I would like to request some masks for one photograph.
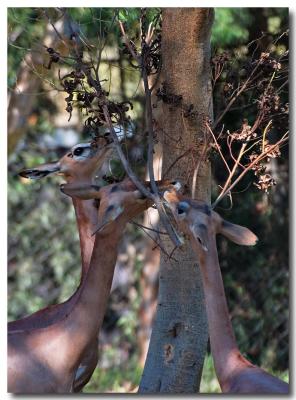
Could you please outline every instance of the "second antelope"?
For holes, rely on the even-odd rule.
[[[170,208],[181,231],[189,237],[191,244],[199,262],[203,283],[207,316],[208,320],[210,341],[216,374],[223,393],[239,393],[260,394],[289,393],[289,385],[249,362],[240,352],[237,345],[229,315],[219,263],[216,242],[216,234],[221,233],[230,240],[241,245],[252,246],[256,244],[258,238],[248,229],[224,220],[204,202],[189,199],[172,190],[165,192],[164,196]]]
[[[151,204],[143,198],[128,179],[118,185],[111,185],[100,189],[89,181],[94,169],[102,161],[103,153],[100,158],[97,151],[93,152],[88,146],[77,145],[73,150],[57,163],[48,164],[21,172],[23,176],[40,177],[52,172],[59,172],[65,175],[68,183],[62,186],[61,190],[75,198],[77,220],[85,223],[80,224],[80,234],[83,263],[81,284],[73,296],[66,303],[42,310],[22,320],[13,322],[10,326],[8,337],[8,391],[15,393],[60,393],[71,392],[80,388],[87,382],[95,366],[97,358],[96,342],[99,330],[102,323],[110,291],[119,243],[127,223]],[[97,221],[94,217],[94,211],[87,202],[90,199],[100,199]],[[97,226],[101,227],[96,234],[94,245],[88,238]],[[73,166],[70,174],[69,162]],[[98,157],[95,163],[94,154]],[[80,162],[74,157],[80,157]]]

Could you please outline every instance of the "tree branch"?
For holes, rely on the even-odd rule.
[[[244,169],[236,179],[229,187],[226,191],[226,184],[225,184],[223,189],[219,196],[218,197],[212,205],[213,210],[221,200],[232,190],[248,171],[249,171],[257,164],[262,160],[268,156],[268,154],[278,147],[282,146],[284,142],[285,142],[289,139],[288,134],[290,132],[286,132],[283,136],[278,142],[271,146],[266,150],[264,151]],[[228,179],[226,183],[229,184],[230,180]]]
[[[151,188],[153,193],[153,198],[160,217],[161,222],[165,228],[174,244],[178,247],[182,244],[182,242],[177,234],[170,221],[166,213],[161,200],[158,193],[158,189],[154,178],[153,159],[154,146],[153,141],[153,118],[152,113],[151,94],[151,90],[149,86],[147,73],[145,59],[145,48],[150,46],[142,39],[142,52],[141,56],[138,56],[130,44],[129,40],[124,29],[123,25],[121,21],[119,21],[119,25],[122,33],[124,42],[129,50],[129,51],[132,56],[137,62],[141,68],[142,76],[144,85],[146,105],[146,118],[148,133],[148,149],[147,153],[148,163],[148,170]]]

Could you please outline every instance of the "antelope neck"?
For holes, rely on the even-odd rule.
[[[79,235],[81,254],[82,265],[81,276],[81,283],[85,277],[89,267],[90,262],[95,240],[95,237],[91,235],[95,230],[97,222],[98,211],[94,204],[94,200],[81,200],[77,198],[73,198],[72,200],[75,211],[76,219]]]
[[[91,235],[95,230],[97,222],[98,210],[94,205],[94,199],[86,200],[82,200],[78,198],[73,197],[72,202],[74,207],[76,219],[79,235],[81,254],[82,267],[81,272],[81,283],[84,279],[88,270],[91,257],[95,240],[95,237]],[[72,183],[76,183],[82,185],[91,185],[93,181],[92,177],[81,175],[83,176],[72,176],[70,175],[66,177],[66,181],[68,184]]]
[[[234,335],[232,326],[229,315],[225,294],[222,277],[220,269],[216,244],[216,238],[214,234],[209,238],[208,251],[201,256],[197,249],[198,244],[192,239],[193,248],[198,257],[202,277],[209,330],[210,342],[215,368],[219,382],[224,382],[227,377],[240,365],[241,358]]]
[[[112,280],[118,252],[118,247],[122,234],[120,227],[114,223],[114,229],[108,231],[108,235],[103,231],[96,234],[93,252],[91,258],[89,268],[77,294],[75,303],[72,308],[70,313],[65,319],[62,324],[63,326],[62,330],[71,334],[71,342],[75,344],[75,350],[71,343],[69,350],[71,360],[77,360],[92,340],[97,337],[97,334],[102,324],[111,288]]]
[[[95,237],[91,236],[95,229],[97,221],[98,210],[94,206],[93,200],[81,200],[77,198],[72,198],[76,216],[76,222],[78,227],[80,243],[82,264],[81,265],[81,277],[80,284],[72,296],[65,302],[60,304],[49,306],[21,319],[14,321],[8,322],[8,331],[11,333],[16,330],[17,331],[21,329],[33,329],[44,328],[62,319],[70,311],[72,306],[75,302],[79,292],[82,283],[86,277],[90,262],[94,244]]]

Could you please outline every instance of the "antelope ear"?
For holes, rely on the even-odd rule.
[[[231,223],[225,220],[222,220],[222,223],[221,228],[219,233],[223,234],[226,237],[230,240],[237,244],[241,245],[252,246],[256,244],[258,240],[257,236],[247,228],[234,224]]]
[[[42,164],[31,169],[26,169],[19,172],[19,175],[26,178],[31,179],[36,179],[34,180],[40,179],[50,174],[60,171],[60,167],[59,162],[52,162],[50,163]]]

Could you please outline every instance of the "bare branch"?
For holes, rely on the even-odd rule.
[[[193,200],[195,197],[196,187],[196,183],[198,174],[201,164],[201,163],[205,161],[208,148],[208,141],[206,138],[206,134],[205,137],[203,148],[195,167],[192,179],[191,196]]]
[[[183,154],[182,154],[174,160],[174,161],[167,169],[163,174],[163,178],[164,178],[168,175],[171,170],[181,159],[189,154],[192,150],[192,148],[187,149]]]
[[[46,10],[47,9],[44,9],[42,10],[48,21],[54,30],[57,36],[62,42],[65,46],[66,48],[68,47],[66,43],[61,35],[56,28],[54,24],[51,20],[51,19],[48,14]]]
[[[123,25],[121,21],[119,21],[119,25],[122,33],[122,35],[124,42],[130,53],[136,61],[140,64],[140,60],[139,58],[130,44],[130,43],[125,32],[124,26]]]
[[[145,91],[146,109],[146,117],[148,132],[148,149],[147,153],[148,163],[148,170],[150,181],[151,188],[153,193],[152,197],[154,201],[160,217],[160,220],[167,231],[171,239],[176,246],[180,246],[182,243],[180,239],[172,225],[166,213],[161,200],[158,193],[158,189],[154,178],[153,159],[154,146],[153,139],[154,134],[153,129],[153,119],[151,97],[151,89],[149,88],[148,77],[146,67],[145,51],[149,46],[142,37],[142,51],[141,56],[138,56],[132,47],[124,29],[123,25],[121,21],[119,21],[119,25],[122,33],[124,42],[129,50],[130,53],[137,62],[141,68],[142,75],[144,86]]]
[[[134,221],[129,222],[136,226],[143,228],[143,229],[151,231],[157,233],[157,234],[168,235],[168,233],[166,232],[157,230],[153,228],[150,228]]]
[[[230,184],[232,178],[235,173],[241,158],[247,145],[246,143],[243,143],[240,152],[232,169],[227,179],[221,192],[218,197],[214,203],[212,207],[215,208],[215,207],[218,203],[224,196],[223,196],[227,189],[229,184]]]
[[[162,252],[169,258],[171,258],[175,261],[178,261],[172,257],[172,254],[168,254],[166,250],[162,247],[160,243],[156,241],[156,239],[146,231],[144,230],[148,228],[146,227],[144,227],[139,224],[140,229],[142,229],[145,234],[157,245],[153,248],[155,248],[159,247]]]
[[[209,124],[207,123],[206,122],[206,126],[209,131],[211,134],[216,146],[217,151],[219,152],[220,156],[224,163],[230,175],[231,171],[229,167],[227,162],[226,161],[222,152],[215,136]]]
[[[223,111],[216,120],[213,125],[213,131],[223,118],[224,116],[229,110],[233,104],[236,100],[247,87],[251,80],[251,79],[258,68],[260,64],[259,61],[249,76],[241,87],[237,92],[235,96],[233,96]]]
[[[213,210],[217,205],[238,183],[244,176],[248,171],[249,171],[261,161],[267,157],[273,150],[282,146],[289,138],[288,134],[290,133],[287,131],[278,142],[273,145],[272,145],[266,150],[261,152],[261,154],[257,157],[243,170],[232,184],[226,189],[227,184],[225,184],[223,189],[219,196],[218,197],[212,205]],[[228,178],[228,183],[230,182]]]

